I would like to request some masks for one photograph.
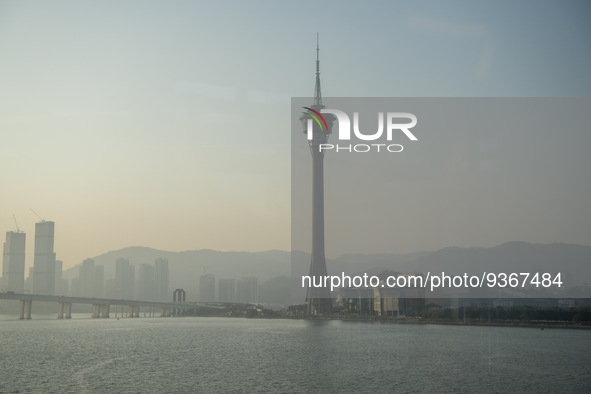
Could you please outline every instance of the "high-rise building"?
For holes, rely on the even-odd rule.
[[[321,110],[325,107],[322,103],[320,76],[319,45],[317,43],[316,77],[314,99],[314,103],[310,108],[305,107],[310,111],[301,117],[304,128],[304,133],[308,135],[308,129],[312,127],[312,139],[308,140],[313,162],[313,192],[312,200],[313,204],[312,221],[312,251],[309,275],[313,277],[325,277],[327,273],[325,257],[324,218],[324,151],[320,149],[321,144],[326,144],[332,129],[333,118],[328,115],[324,115],[326,130],[322,130],[321,126],[314,123],[311,115],[319,114]],[[328,287],[307,287],[306,304],[306,315],[320,315],[330,313],[332,308],[332,302]]]
[[[255,277],[243,277],[238,281],[237,288],[237,301],[245,303],[254,303],[258,302],[258,279]]]
[[[104,296],[104,266],[100,265],[95,265],[94,259],[86,258],[79,266],[79,277],[72,280],[71,289],[71,295],[75,296],[93,298],[100,298]]]
[[[83,261],[79,267],[79,282],[72,288],[76,287],[76,291],[75,296],[88,297],[95,297],[94,293],[95,287],[95,268],[93,259],[88,258]]]
[[[68,295],[68,280],[63,279],[62,275],[63,269],[63,262],[60,260],[56,260],[55,269],[55,295],[64,296]]]
[[[71,280],[70,291],[70,296],[81,296],[82,294],[82,288],[80,276]]]
[[[203,275],[200,277],[199,294],[199,302],[215,302],[215,276],[209,273]]]
[[[170,298],[169,291],[169,279],[168,260],[161,258],[155,259],[155,263],[154,270],[155,268],[156,301],[166,301]]]
[[[122,258],[118,258],[116,261],[115,286],[115,291],[114,298],[119,298],[129,300],[134,299],[135,283],[135,271],[134,266],[130,265],[129,260]]]
[[[29,294],[33,292],[34,271],[34,267],[29,267],[28,275],[26,279],[25,280],[25,293]]]
[[[137,297],[139,300],[150,301],[155,301],[157,296],[155,289],[155,277],[154,266],[147,264],[141,264],[139,267],[137,288]]]
[[[236,302],[236,283],[235,279],[220,279],[218,285],[218,301],[223,302]]]
[[[15,232],[11,231],[6,233],[6,241],[3,246],[3,269],[2,274],[4,291],[12,291],[16,293],[24,293],[25,277],[25,252],[26,234],[23,232]]]
[[[56,256],[54,252],[54,230],[55,224],[51,221],[42,221],[35,224],[34,273],[33,291],[35,294],[54,295],[55,291],[55,266]]]
[[[104,266],[100,265],[96,265],[94,268],[93,275],[92,287],[93,287],[92,293],[92,297],[102,298],[104,294]]]

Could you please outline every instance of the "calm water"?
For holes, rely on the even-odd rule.
[[[71,320],[37,319],[29,321],[0,320],[0,392],[85,393],[293,392],[344,392],[591,392],[591,331],[514,328],[440,326],[436,325],[404,325],[358,322],[225,319],[221,318],[158,318],[93,320],[85,317]]]

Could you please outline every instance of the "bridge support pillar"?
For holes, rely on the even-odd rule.
[[[72,304],[70,303],[64,303],[65,307],[65,317],[66,319],[70,319],[71,317],[71,310]]]
[[[140,307],[139,305],[134,307],[134,317],[139,318],[140,316]]]
[[[100,309],[101,305],[99,304],[92,304],[92,318],[99,318],[100,316]]]
[[[64,318],[65,304],[66,303],[60,302],[58,304],[58,310],[57,319],[62,319]]]
[[[25,319],[30,320],[31,320],[31,309],[33,309],[33,300],[25,300]]]
[[[161,317],[170,317],[170,309],[168,308],[161,308],[160,318]]]
[[[108,304],[103,304],[99,306],[99,313],[101,318],[109,318],[110,305]]]
[[[31,318],[32,304],[32,300],[25,300],[25,318],[28,320],[32,319]]]

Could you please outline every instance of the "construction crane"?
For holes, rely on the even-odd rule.
[[[21,232],[21,231],[18,225],[15,215],[13,213],[13,217],[17,231],[17,232]]]
[[[29,208],[31,211],[32,212],[38,217],[41,222],[45,222],[45,219],[43,218],[39,215],[33,210],[30,208]]]

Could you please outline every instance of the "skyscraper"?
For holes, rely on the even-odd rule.
[[[29,294],[33,292],[34,284],[33,286],[34,274],[34,267],[29,267],[28,275],[26,279],[25,280],[25,293]]]
[[[73,296],[103,298],[104,294],[104,266],[100,265],[95,265],[94,259],[86,258],[79,266],[79,277],[72,280],[71,293]]]
[[[138,277],[138,281],[136,289],[137,291],[137,298],[141,300],[150,301],[155,301],[157,296],[155,289],[155,277],[154,266],[147,264],[141,264],[139,267]]]
[[[220,279],[218,289],[218,301],[223,302],[236,302],[236,283],[235,279]]]
[[[169,277],[168,260],[161,258],[155,259],[155,269],[156,301],[168,301],[170,297],[169,292]]]
[[[92,297],[102,298],[104,293],[104,265],[96,265],[93,270],[92,293]]]
[[[215,302],[215,276],[209,273],[203,275],[200,277],[199,292],[199,302]]]
[[[55,265],[55,295],[64,296],[68,294],[68,281],[63,279],[62,273],[63,271],[63,262],[60,260],[56,260]]]
[[[15,232],[11,231],[6,233],[6,241],[3,246],[3,269],[2,274],[4,291],[12,291],[16,293],[24,293],[25,269],[25,252],[26,234],[23,232]]]
[[[116,261],[115,288],[115,293],[114,297],[129,300],[134,299],[135,279],[135,271],[134,266],[130,265],[129,260],[122,258],[118,258]]]
[[[55,266],[56,256],[54,252],[54,230],[55,224],[51,221],[42,221],[35,224],[35,230],[34,265],[34,272],[33,291],[35,294],[54,295],[55,291]]]
[[[75,285],[73,285],[73,290],[76,290],[75,296],[88,297],[95,297],[94,293],[95,287],[95,268],[93,259],[87,258],[82,263],[79,267],[79,282]]]
[[[312,233],[312,251],[309,275],[313,277],[326,276],[327,272],[325,257],[324,226],[324,169],[323,165],[324,153],[320,148],[321,143],[325,145],[332,130],[333,117],[325,116],[326,124],[326,130],[322,130],[320,126],[314,123],[311,116],[319,113],[324,106],[322,102],[320,79],[319,45],[317,44],[316,77],[314,97],[314,104],[310,107],[306,107],[309,111],[300,118],[304,127],[304,133],[307,134],[308,128],[313,128],[312,139],[308,140],[313,162],[313,192]],[[331,312],[332,306],[329,289],[325,287],[308,287],[306,298],[306,315],[321,315]]]
[[[255,277],[243,277],[238,281],[237,290],[237,298],[239,302],[247,303],[252,302],[250,303],[258,302],[258,279]]]
[[[71,280],[70,287],[70,293],[68,293],[72,296],[81,296],[82,294],[82,288],[81,281],[80,277],[76,277]]]

